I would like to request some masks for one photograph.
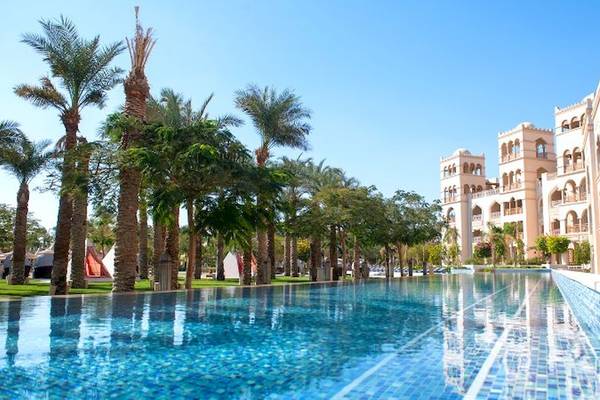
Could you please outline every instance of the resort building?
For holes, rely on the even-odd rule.
[[[498,134],[499,178],[486,177],[484,155],[475,155],[465,149],[458,149],[450,156],[442,158],[440,162],[442,211],[451,228],[455,229],[462,262],[472,256],[474,246],[483,240],[491,225],[501,227],[508,222],[516,223],[516,237],[524,242],[525,257],[539,256],[534,248],[536,238],[541,235],[565,235],[573,242],[589,241],[592,247],[593,271],[600,271],[594,249],[600,249],[600,233],[595,222],[600,215],[598,159],[600,155],[600,139],[595,132],[600,132],[600,116],[597,112],[599,96],[591,94],[574,105],[554,109],[555,129],[541,129],[528,122],[521,123],[512,129]],[[568,252],[562,255],[559,261],[564,264],[573,263],[573,243]]]

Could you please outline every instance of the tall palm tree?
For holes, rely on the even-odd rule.
[[[67,270],[73,209],[70,188],[75,166],[75,159],[71,153],[76,144],[82,109],[88,106],[104,107],[107,93],[120,81],[122,70],[110,65],[116,56],[125,49],[120,41],[101,47],[99,35],[90,40],[81,38],[74,24],[62,16],[59,20],[40,20],[43,34],[25,34],[22,41],[40,54],[50,67],[50,77],[41,77],[39,85],[18,85],[15,89],[16,94],[41,108],[53,108],[59,111],[60,118],[65,128],[65,150],[62,171],[62,180],[54,249],[54,262],[50,290],[50,294],[67,294]]]
[[[13,146],[0,152],[0,165],[19,180],[20,186],[17,195],[17,206],[14,230],[13,255],[13,262],[12,273],[10,284],[23,284],[25,280],[24,271],[24,267],[26,254],[27,236],[27,221],[29,194],[29,183],[46,165],[54,153],[45,150],[49,145],[50,141],[32,142],[24,137]]]
[[[275,89],[267,87],[263,89],[251,84],[247,89],[236,92],[236,106],[249,116],[260,136],[261,143],[255,152],[258,168],[265,168],[273,147],[280,146],[303,149],[308,148],[307,136],[312,128],[308,122],[311,116],[310,111],[304,107],[299,97],[289,90],[277,93]],[[271,279],[268,250],[267,231],[263,226],[268,226],[268,221],[262,221],[261,225],[257,230],[258,252],[257,269],[257,284],[269,283]],[[264,200],[259,193],[257,200],[257,205],[259,209],[265,208]]]
[[[119,192],[115,252],[115,270],[113,288],[114,292],[133,291],[135,283],[137,264],[138,241],[137,234],[137,217],[141,179],[141,174],[138,168],[128,163],[124,163],[120,166],[119,177]],[[126,97],[124,112],[125,116],[140,122],[146,121],[147,101],[149,94],[149,85],[145,72],[145,68],[150,55],[155,44],[152,29],[143,29],[138,18],[139,8],[135,6],[136,24],[135,36],[130,40],[126,39],[131,62],[131,69],[124,82],[124,89]],[[123,134],[121,142],[121,149],[126,150],[137,145],[141,134],[141,128],[132,123]]]

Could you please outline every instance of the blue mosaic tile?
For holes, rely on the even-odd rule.
[[[380,280],[357,284],[328,284],[249,288],[206,289],[187,292],[60,298],[34,298],[0,303],[0,398],[21,399],[71,398],[126,399],[145,398],[260,399],[458,399],[468,396],[484,399],[528,399],[599,398],[596,357],[583,330],[549,274],[473,274],[406,278],[387,282]]]

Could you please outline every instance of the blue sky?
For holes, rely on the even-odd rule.
[[[209,111],[214,115],[236,112],[233,105],[234,92],[250,83],[294,89],[313,112],[310,157],[342,168],[365,184],[374,184],[387,196],[399,188],[417,191],[431,200],[439,196],[439,158],[462,146],[487,155],[488,175],[493,176],[497,173],[496,134],[526,120],[550,129],[554,107],[573,103],[594,90],[600,77],[600,52],[595,50],[600,27],[596,22],[600,6],[591,1],[572,2],[536,1],[469,2],[453,1],[252,1],[101,1],[27,1],[27,7],[14,3],[3,5],[3,17],[0,26],[0,119],[17,120],[31,137],[57,139],[64,133],[54,110],[39,110],[13,95],[12,88],[19,83],[33,83],[48,71],[38,55],[19,41],[23,32],[40,32],[37,20],[65,15],[74,21],[84,37],[100,34],[104,42],[120,40],[134,31],[133,5],[140,4],[143,25],[154,27],[158,41],[147,68],[153,94],[168,86],[192,98],[198,104],[213,91],[216,96]],[[102,118],[124,101],[121,86],[113,90],[105,110],[88,109],[83,112],[81,132],[92,139]],[[55,224],[57,201],[52,194],[33,192],[29,207],[47,228]],[[0,176],[0,202],[14,205],[17,181],[3,172]],[[257,145],[257,136],[251,124],[235,130],[236,135],[252,149]],[[126,70],[130,64],[125,53],[115,62]],[[298,152],[281,149],[275,155],[294,155]]]

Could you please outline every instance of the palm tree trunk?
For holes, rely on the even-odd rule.
[[[186,204],[188,224],[188,252],[186,273],[185,286],[186,289],[191,289],[194,276],[195,265],[196,259],[196,232],[194,222],[194,203],[192,199],[188,199]]]
[[[243,269],[242,276],[241,280],[243,285],[250,285],[252,278],[252,238],[250,235],[247,239],[243,249]]]
[[[61,117],[65,130],[65,153],[62,168],[62,182],[61,187],[62,191],[59,200],[59,205],[56,228],[54,248],[52,273],[49,293],[52,295],[62,295],[67,294],[68,290],[67,283],[67,270],[71,237],[71,228],[73,211],[72,194],[64,187],[67,182],[71,182],[75,167],[75,158],[73,153],[77,140],[77,132],[79,128],[80,117],[77,109],[73,109],[64,113]]]
[[[291,248],[290,250],[291,242],[291,238],[290,234],[286,232],[285,234],[284,247],[284,276],[288,276],[288,278],[291,274]]]
[[[268,250],[270,270],[270,276],[271,280],[276,279],[276,271],[275,248],[275,224],[270,220],[268,227]]]
[[[403,246],[402,244],[398,242],[396,245],[396,247],[398,255],[398,262],[400,266],[401,276],[402,277],[404,277],[405,276],[404,271],[404,266],[402,250]]]
[[[194,279],[201,279],[202,275],[203,253],[202,235],[200,233],[196,233],[196,245],[195,262],[194,275]]]
[[[71,288],[86,288],[85,271],[86,245],[87,227],[87,207],[88,197],[86,192],[77,193],[73,198],[73,210],[71,232]]]
[[[317,281],[317,247],[316,240],[314,237],[311,239],[310,246],[310,280],[314,282]]]
[[[258,249],[256,281],[256,285],[264,284],[268,283],[267,278],[270,278],[270,273],[268,251],[268,238],[267,232],[263,227],[258,227],[257,232],[257,245]]]
[[[340,230],[340,243],[342,251],[342,280],[344,280],[347,274],[348,262],[348,251],[346,243],[346,234],[344,230]]]
[[[137,267],[137,253],[138,249],[137,224],[138,198],[141,179],[141,175],[139,171],[130,167],[123,167],[119,173],[120,190],[118,204],[115,251],[115,269],[113,287],[113,292],[120,292],[133,291],[135,283]]]
[[[291,260],[292,276],[295,277],[299,277],[299,268],[298,259],[297,248],[298,250],[297,242],[297,238],[294,234],[291,238],[291,242],[290,255]]]
[[[153,283],[157,279],[156,272],[158,270],[159,266],[160,257],[165,250],[165,227],[161,224],[160,224],[156,218],[153,218],[153,228],[154,232],[153,239],[153,248],[152,271],[151,275]]]
[[[171,289],[174,290],[179,288],[178,279],[179,257],[179,205],[173,209],[173,221],[171,225],[167,228],[166,249],[166,253],[169,255],[172,262],[171,273]]]
[[[27,221],[29,194],[28,184],[26,182],[22,182],[18,191],[17,198],[17,207],[15,219],[13,245],[13,255],[11,277],[10,284],[16,285],[14,284],[20,285],[25,283],[25,266],[27,235]]]
[[[385,254],[385,273],[386,279],[389,279],[393,277],[393,273],[390,269],[390,252],[389,245],[385,244],[384,248]]]
[[[139,223],[139,251],[138,249],[139,257],[139,271],[140,279],[148,279],[148,267],[149,269],[148,260],[148,223],[147,202],[145,196],[140,192]]]
[[[353,255],[354,261],[353,279],[356,281],[360,280],[361,276],[361,269],[360,256],[361,258],[360,244],[355,236],[354,241],[354,257]]]
[[[219,231],[217,234],[217,280],[221,281],[225,281],[224,260],[224,241],[223,236]]]
[[[337,243],[336,226],[331,224],[329,234],[330,234],[329,241],[329,251],[330,265],[332,273],[332,279],[336,282],[339,278],[339,272],[337,262]]]
[[[87,148],[84,148],[77,167],[79,176],[81,176],[84,183],[73,197],[73,210],[71,232],[71,288],[84,288],[88,286],[85,279],[85,261],[87,249],[86,248],[87,227],[88,195],[89,189],[87,181],[89,174],[89,165],[91,153]]]

